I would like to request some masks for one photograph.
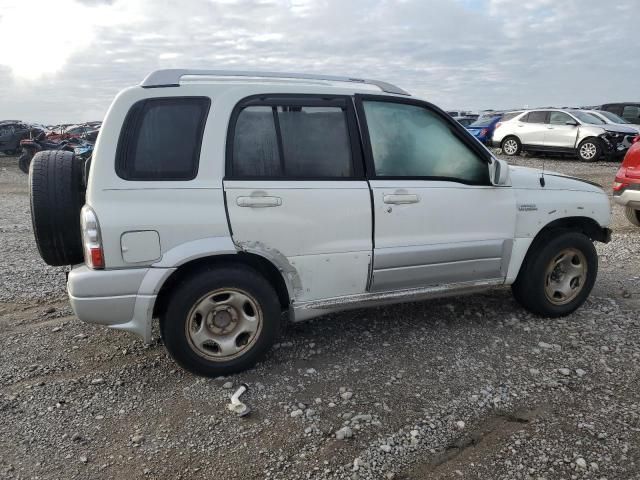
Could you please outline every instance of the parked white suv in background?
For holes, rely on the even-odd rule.
[[[267,352],[280,332],[282,321],[298,321],[345,309],[474,292],[500,285],[511,285],[516,299],[528,310],[548,318],[570,314],[584,302],[595,282],[599,261],[592,241],[609,241],[610,206],[607,196],[598,185],[562,175],[511,166],[496,158],[442,110],[384,82],[339,77],[246,72],[164,70],[151,73],[142,84],[122,91],[110,106],[97,141],[84,191],[83,165],[66,152],[42,152],[32,159],[30,182],[34,232],[43,260],[52,265],[73,265],[67,280],[71,304],[79,319],[133,332],[148,342],[152,336],[152,319],[159,318],[160,332],[171,355],[184,368],[202,375],[223,375],[249,368]]]
[[[597,161],[604,156],[623,155],[630,146],[632,138],[637,135],[637,131],[633,128],[622,125],[609,124],[594,115],[581,110],[541,109],[537,110],[527,110],[514,117],[498,123],[494,131],[492,145],[501,148],[506,155],[518,155],[523,151],[565,153],[577,155],[580,160],[587,162]]]

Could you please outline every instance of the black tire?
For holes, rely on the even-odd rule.
[[[603,152],[603,148],[601,142],[594,138],[587,138],[580,143],[578,147],[577,152],[578,157],[581,161],[588,162],[593,162],[598,161],[601,157]]]
[[[280,330],[281,309],[277,294],[272,285],[261,275],[253,269],[244,265],[224,265],[201,270],[193,274],[181,282],[172,293],[166,310],[160,319],[161,334],[166,347],[172,358],[183,368],[197,375],[212,377],[233,374],[250,368],[266,354],[278,337]],[[240,354],[230,359],[219,358],[215,359],[207,358],[193,345],[186,328],[191,327],[190,313],[195,306],[213,292],[224,289],[239,291],[249,295],[258,307],[258,313],[262,315],[260,330]],[[235,345],[240,335],[236,334]]]
[[[29,173],[29,169],[32,157],[33,156],[27,153],[23,153],[20,157],[18,161],[18,165],[20,170],[24,173],[27,174]]]
[[[596,280],[598,268],[598,257],[593,243],[588,237],[581,233],[564,230],[551,230],[535,241],[526,256],[512,289],[515,299],[525,308],[533,313],[541,316],[554,318],[569,315],[582,305],[590,293]],[[571,249],[581,252],[586,262],[586,276],[581,284],[580,288],[572,299],[568,299],[567,303],[559,304],[550,301],[545,291],[545,287],[547,280],[547,267],[566,249]]]
[[[627,206],[626,208],[625,206],[625,215],[629,222],[636,226],[640,227],[640,210],[632,208]]]
[[[77,161],[71,152],[61,151],[43,151],[36,154],[31,161],[29,177],[32,224],[36,242],[40,255],[47,264],[54,266],[72,265],[84,262],[80,225],[80,212],[85,200],[85,192],[83,188],[83,167],[82,162]]]
[[[522,151],[522,145],[519,139],[512,135],[504,138],[501,143],[501,149],[504,154],[510,156],[515,156],[519,155]],[[515,145],[515,149],[510,146]]]

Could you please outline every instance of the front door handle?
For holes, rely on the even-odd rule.
[[[415,194],[386,194],[382,197],[385,204],[396,204],[394,205],[407,204],[417,203],[420,201],[420,197]]]
[[[236,198],[236,204],[241,207],[249,207],[258,208],[273,207],[282,206],[282,201],[281,197],[269,196],[241,196]]]

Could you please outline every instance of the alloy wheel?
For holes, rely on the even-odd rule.
[[[586,160],[591,160],[596,156],[597,152],[597,146],[594,144],[589,142],[584,144],[580,147],[580,157]]]
[[[514,155],[517,151],[518,149],[518,145],[515,139],[509,139],[504,142],[503,147],[504,152],[508,155]]]

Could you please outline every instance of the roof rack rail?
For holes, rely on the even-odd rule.
[[[374,85],[387,93],[411,96],[408,92],[392,84],[385,82],[376,80],[337,76],[299,73],[270,72],[248,71],[217,70],[195,69],[164,69],[151,72],[142,82],[140,85],[145,88],[153,88],[171,86],[178,86],[180,81],[183,76],[239,77],[272,78],[290,79],[317,80],[347,82]]]

